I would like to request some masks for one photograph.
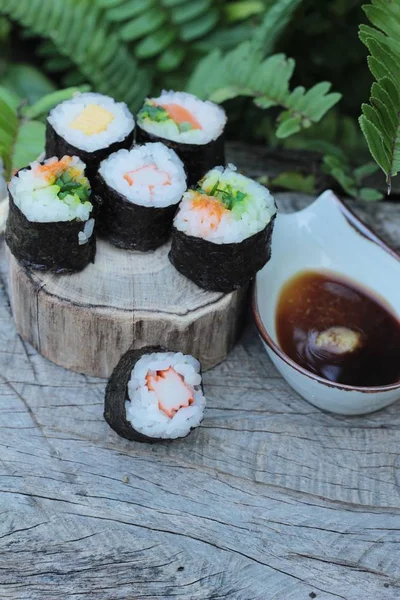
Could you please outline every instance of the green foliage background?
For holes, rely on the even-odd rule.
[[[0,149],[8,174],[43,143],[43,121],[48,108],[84,86],[125,101],[135,112],[146,95],[165,89],[186,89],[202,97],[223,103],[229,115],[228,137],[277,147],[308,150],[318,153],[323,170],[347,193],[365,200],[379,200],[381,193],[362,185],[364,178],[379,168],[371,161],[368,149],[389,180],[398,171],[397,122],[391,122],[399,100],[398,71],[386,65],[394,65],[400,54],[400,27],[400,0],[374,0],[364,13],[361,0],[328,0],[318,3],[313,0],[0,0]],[[294,189],[314,189],[314,176],[296,174],[282,176],[277,185]],[[373,79],[366,63],[370,52],[369,66],[377,82],[371,96],[390,94],[384,107],[377,110],[374,101],[365,109]],[[385,116],[389,110],[390,128]],[[363,102],[363,117],[358,121]],[[362,42],[358,37],[360,23]]]

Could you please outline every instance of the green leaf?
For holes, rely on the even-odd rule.
[[[332,176],[336,180],[346,193],[356,198],[358,193],[356,182],[347,164],[342,161],[335,156],[328,155],[323,157],[323,171]]]
[[[181,46],[171,46],[161,55],[157,62],[158,70],[165,72],[171,71],[177,68],[182,62],[185,56],[185,48]]]
[[[360,183],[364,178],[376,173],[379,169],[379,166],[373,162],[369,162],[367,163],[362,165],[354,169],[354,173],[356,180]]]
[[[31,162],[35,160],[44,149],[45,135],[45,126],[43,123],[36,121],[29,121],[25,122],[22,122],[17,132],[11,158],[11,170],[18,169],[27,165]]]
[[[122,26],[119,31],[119,34],[122,40],[127,41],[134,41],[157,30],[166,20],[166,14],[155,8],[146,12],[142,15]]]
[[[36,119],[43,116],[46,116],[51,109],[59,103],[69,99],[78,92],[86,92],[90,90],[90,86],[82,86],[78,87],[74,87],[68,88],[47,94],[31,106],[23,107],[22,114],[29,119]]]
[[[194,19],[200,15],[206,12],[210,8],[211,0],[197,0],[194,2],[188,2],[184,4],[179,6],[177,9],[172,11],[171,18],[172,23],[179,25],[184,24]]]
[[[383,141],[382,134],[374,123],[367,119],[365,115],[362,115],[359,119],[361,129],[365,137],[372,156],[385,173],[387,176],[390,170],[390,160],[386,152]]]
[[[400,3],[396,2],[385,2],[381,0],[373,0],[372,4],[362,7],[374,27],[361,25],[359,35],[372,54],[368,58],[368,64],[371,71],[377,81],[373,83],[371,90],[370,105],[362,104],[362,115],[359,120],[361,129],[365,137],[372,156],[385,173],[390,191],[391,179],[400,171],[400,88],[399,84],[400,68]]]
[[[136,46],[135,55],[139,58],[150,58],[158,54],[165,48],[166,48],[175,40],[176,36],[175,32],[168,29],[162,29],[150,35],[143,40]]]
[[[21,103],[21,98],[15,93],[7,88],[0,86],[0,99],[15,113],[18,107]]]
[[[359,190],[359,198],[364,201],[373,202],[379,201],[379,200],[383,199],[384,195],[380,192],[377,190],[373,188],[364,187]]]
[[[292,18],[295,11],[303,0],[280,0],[272,3],[267,11],[262,23],[258,29],[253,39],[254,48],[261,49],[264,55],[270,54]]]
[[[285,138],[290,136],[296,133],[301,130],[301,116],[296,116],[287,119],[282,122],[279,126],[276,132],[276,136],[279,138]]]
[[[134,2],[130,1],[121,3],[121,0],[119,0],[120,4],[118,6],[112,7],[106,13],[106,18],[114,22],[123,22],[129,19],[137,16],[147,10],[155,4],[155,0],[142,0]]]
[[[187,23],[184,28],[181,29],[180,34],[180,39],[187,42],[200,38],[214,28],[217,23],[219,19],[219,12],[216,8],[212,8],[203,15]]]
[[[33,66],[22,64],[16,64],[10,66],[0,80],[0,85],[7,87],[12,92],[29,103],[37,101],[40,97],[55,90],[55,85],[40,71]]]
[[[314,194],[316,191],[316,176],[311,174],[306,176],[298,172],[287,171],[281,173],[277,176],[270,182],[272,186],[279,188],[311,194]]]
[[[234,22],[243,20],[248,18],[254,15],[261,14],[265,9],[264,3],[260,0],[240,0],[242,1],[232,2],[226,5],[225,10],[225,16],[228,22]]]

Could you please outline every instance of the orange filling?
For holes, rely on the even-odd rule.
[[[210,222],[209,225],[211,229],[216,229],[220,222],[224,214],[229,211],[225,208],[221,202],[211,196],[206,196],[198,193],[192,202],[192,208],[196,211],[203,212],[204,217],[200,218],[200,223],[204,225],[204,219],[211,220],[211,224]]]
[[[149,374],[146,377],[146,384],[149,391],[153,391],[156,395],[159,409],[165,413],[170,419],[181,408],[187,407],[193,403],[194,399],[191,391],[184,381],[183,377],[179,374],[171,367],[167,368],[169,369],[157,371],[155,375]]]
[[[183,123],[189,123],[193,129],[202,129],[201,125],[194,115],[187,109],[177,104],[172,103],[172,104],[160,104],[168,113],[171,119],[175,121],[176,124]]]
[[[147,186],[151,193],[155,186],[162,186],[171,185],[171,179],[168,173],[163,171],[160,171],[155,164],[150,164],[128,172],[124,174],[124,178],[128,183],[131,186],[135,184],[140,185]]]
[[[50,181],[55,180],[60,173],[65,171],[69,166],[73,158],[69,156],[64,156],[61,160],[48,164],[38,165],[35,170],[38,175],[43,175],[45,179]]]

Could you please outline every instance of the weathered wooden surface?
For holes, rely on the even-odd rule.
[[[161,345],[172,349],[177,348],[198,358],[207,369],[222,361],[231,349],[239,331],[246,299],[246,290],[240,290],[227,295],[203,290],[179,273],[168,260],[169,242],[153,252],[144,253],[121,250],[102,240],[98,240],[95,262],[76,274],[61,276],[32,270],[24,267],[8,252],[11,307],[18,333],[44,356],[59,365],[92,376],[109,377],[122,355],[134,345],[137,349],[147,345]]]
[[[369,416],[348,418],[323,413],[296,396],[271,365],[250,323],[227,360],[204,375],[208,406],[203,425],[187,439],[169,445],[151,446],[126,442],[109,429],[102,417],[105,381],[66,371],[45,360],[15,334],[3,281],[0,291],[0,425],[1,429],[0,538],[0,597],[9,600],[60,600],[86,598],[97,600],[175,599],[180,600],[334,600],[397,600],[400,594],[400,403]],[[360,211],[386,238],[400,246],[400,206],[370,205]],[[287,210],[304,205],[310,198],[282,195],[280,199]]]

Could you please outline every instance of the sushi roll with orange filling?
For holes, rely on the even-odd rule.
[[[208,101],[203,101],[192,95],[184,92],[164,91],[158,98],[147,98],[137,117],[136,139],[138,143],[161,141],[176,152],[184,163],[188,178],[188,185],[194,184],[209,170],[216,164],[221,165],[225,164],[224,149],[224,129],[226,122],[226,114],[220,106]]]
[[[158,347],[148,347],[138,350],[132,350],[125,354],[113,372],[106,389],[104,417],[110,426],[121,436],[131,440],[145,442],[154,442],[186,437],[191,430],[199,426],[203,418],[206,401],[203,392],[200,364],[194,357],[177,352],[168,352]]]
[[[93,183],[96,202],[100,207],[99,230],[113,245],[125,249],[143,251],[153,250],[165,243],[170,235],[174,214],[186,188],[186,178],[182,162],[173,151],[160,143],[150,143],[143,146],[137,146],[130,150],[120,150],[102,162]]]
[[[98,167],[99,163],[112,153],[123,148],[130,148],[133,143],[135,121],[126,104],[122,102],[116,102],[113,98],[100,94],[88,92],[90,93],[80,93],[54,107],[49,113],[46,124],[46,157],[55,156],[72,155],[80,157],[87,166],[87,175],[91,180]]]
[[[225,168],[217,167],[208,172],[195,188],[189,189],[184,196],[174,220],[171,251],[168,257],[177,270],[199,286],[207,290],[228,293],[248,283],[270,258],[271,241],[276,209],[274,199],[268,190],[258,183],[238,173],[232,164]]]
[[[19,170],[12,178],[9,184],[9,213],[6,228],[6,241],[12,253],[23,265],[34,269],[62,273],[70,273],[82,270],[94,259],[95,253],[94,219],[90,185],[85,173],[85,164],[77,157],[65,156],[60,159],[53,157],[41,163],[35,162],[28,167]]]

